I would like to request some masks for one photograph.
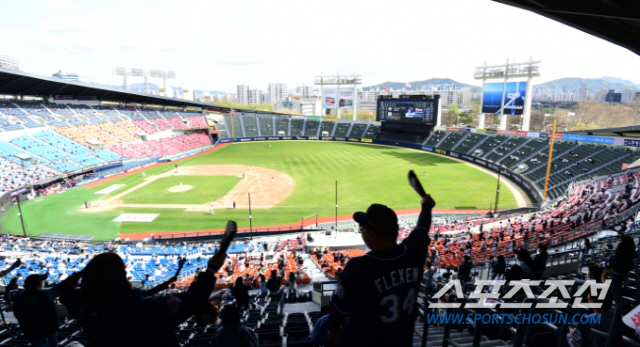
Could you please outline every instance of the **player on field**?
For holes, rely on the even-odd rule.
[[[354,214],[354,219],[360,226],[362,237],[366,245],[371,251],[364,256],[351,259],[344,269],[331,299],[330,327],[329,338],[331,345],[337,345],[341,327],[348,316],[349,320],[344,346],[411,346],[413,341],[413,331],[417,313],[416,300],[430,241],[428,234],[431,223],[431,211],[435,204],[434,200],[428,195],[421,202],[422,208],[416,228],[412,232],[401,244],[397,244],[399,226],[395,212],[386,206],[377,204],[370,205],[366,213],[358,212]]]

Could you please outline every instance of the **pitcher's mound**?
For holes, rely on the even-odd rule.
[[[179,186],[175,186],[168,189],[169,192],[182,192],[187,191],[192,189],[192,186],[190,185],[177,185]]]

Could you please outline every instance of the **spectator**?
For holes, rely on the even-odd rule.
[[[465,254],[463,264],[460,264],[458,271],[458,278],[460,279],[462,283],[469,282],[471,279],[471,270],[473,266],[473,264],[470,256]]]
[[[297,277],[295,272],[291,271],[289,274],[289,278],[287,282],[288,291],[290,294],[293,293],[295,294],[296,293],[297,283]]]
[[[537,253],[533,260],[532,275],[531,279],[536,280],[540,280],[544,271],[546,268],[546,264],[548,256],[547,249],[547,244],[539,244],[538,249],[538,255]]]
[[[430,261],[426,261],[426,269],[424,272],[423,279],[423,283],[426,287],[427,292],[428,294],[433,286],[433,280],[434,272],[432,268],[432,265]]]
[[[411,346],[413,342],[413,332],[417,311],[415,305],[423,267],[426,261],[430,241],[428,233],[431,225],[431,210],[436,204],[428,194],[421,202],[422,210],[418,218],[417,226],[401,244],[397,244],[399,226],[395,212],[386,206],[378,204],[371,205],[366,212],[356,212],[353,217],[359,225],[364,243],[371,251],[364,256],[351,259],[347,264],[331,298],[330,327],[328,337],[330,345],[336,345],[345,319],[349,317],[349,328],[346,332],[345,343],[349,346]],[[399,274],[403,275],[403,282],[397,279]]]
[[[249,308],[249,292],[248,292],[251,288],[247,285],[244,284],[242,275],[236,278],[235,283],[231,289],[231,293],[235,299],[237,304],[237,308],[242,311]]]
[[[22,263],[21,259],[18,258],[9,268],[4,270],[0,271],[0,277],[4,277],[5,276],[15,269],[19,267]]]
[[[216,281],[215,274],[224,264],[225,254],[217,254],[210,258],[206,271],[199,273],[186,292],[168,296],[144,296],[141,290],[132,288],[126,277],[125,265],[120,257],[114,253],[103,253],[94,257],[87,265],[82,273],[82,285],[80,290],[72,295],[62,296],[62,301],[73,315],[78,318],[92,347],[129,346],[133,347],[146,346],[178,346],[174,331],[175,327],[199,311],[207,302]]]
[[[596,264],[591,264],[588,269],[588,273],[587,275],[588,279],[592,279],[596,281],[598,283],[602,283],[602,274],[603,270],[602,267],[601,267]]]
[[[513,265],[510,269],[506,271],[505,276],[506,281],[526,279],[531,279],[532,275],[532,270],[533,262],[529,253],[529,252],[523,249],[519,249],[515,252],[517,256],[517,261],[516,265]]]
[[[278,277],[277,270],[272,270],[271,273],[270,278],[267,282],[266,286],[269,291],[271,296],[276,296],[280,294],[280,290],[282,281],[282,277]]]
[[[623,325],[622,321],[614,321],[614,311],[612,310],[613,302],[613,296],[611,293],[607,293],[600,308],[594,308],[589,321],[594,322],[594,318],[599,314],[600,318],[596,323],[590,323],[590,328],[595,329],[601,332],[609,334],[612,324],[615,328],[612,338],[614,339],[612,346],[623,346]],[[577,347],[581,345],[582,338],[580,329],[575,329],[569,326],[569,333],[567,336],[567,341],[570,347]],[[605,337],[596,334],[592,334],[592,339],[593,347],[604,347],[609,336]],[[588,302],[592,304],[599,303],[597,298],[592,297],[589,291],[587,295]]]
[[[633,239],[630,236],[624,235],[620,237],[620,241],[611,259],[609,266],[604,271],[602,275],[603,282],[610,277],[611,279],[611,289],[621,291],[629,271],[633,270],[634,264],[633,262],[635,253],[635,247]]]
[[[264,274],[260,274],[259,276],[260,280],[259,284],[260,288],[260,294],[264,296],[266,296],[266,293],[267,295],[269,291],[266,286],[267,283],[266,278]]]
[[[17,283],[20,277],[16,276],[17,277],[13,277],[7,285],[5,289],[4,298],[8,306],[7,310],[11,310],[12,303],[11,296],[11,292],[18,289],[18,283]]]
[[[221,326],[217,329],[212,338],[212,345],[222,347],[247,346],[258,346],[259,344],[257,334],[253,332],[250,328],[243,326],[240,321],[240,309],[234,304],[224,305],[221,316],[222,320]]]
[[[57,334],[58,328],[57,313],[54,301],[58,296],[65,295],[74,289],[80,278],[80,273],[78,272],[70,276],[64,281],[51,288],[43,290],[44,281],[46,280],[48,274],[40,275],[30,275],[25,280],[23,292],[19,293],[15,296],[14,313],[26,338],[30,340],[31,346],[42,346],[42,342],[45,340],[48,347],[53,347],[58,346]]]
[[[496,261],[492,264],[492,267],[493,279],[499,279],[499,277],[504,275],[506,270],[506,263],[503,255],[499,255],[501,256],[498,256]]]

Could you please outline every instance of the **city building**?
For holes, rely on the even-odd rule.
[[[79,77],[77,74],[73,73],[69,73],[65,71],[61,70],[60,70],[57,72],[52,74],[52,77],[58,78],[67,81],[79,81]]]
[[[237,86],[237,102],[243,104],[249,104],[249,86],[243,84]]]
[[[300,86],[296,87],[296,94],[300,95],[301,98],[305,99],[313,97],[313,88],[312,86],[308,86],[302,85],[304,86]]]
[[[262,96],[263,94],[261,90],[257,88],[253,89],[249,89],[248,92],[248,99],[246,103],[247,104],[257,104],[262,103],[263,99]]]
[[[616,93],[615,90],[611,89],[610,89],[606,95],[605,100],[607,102],[616,103],[621,103],[622,93]]]
[[[633,100],[634,95],[634,91],[632,90],[624,90],[621,94],[621,103],[631,103]]]
[[[288,91],[287,84],[279,83],[270,83],[268,86],[268,101],[266,102],[273,104],[277,104],[283,101],[288,95]]]
[[[579,102],[587,100],[588,91],[588,87],[585,85],[584,85],[580,88],[579,92],[578,99],[577,101]]]

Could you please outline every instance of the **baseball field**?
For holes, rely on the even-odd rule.
[[[407,171],[415,170],[425,188],[437,202],[436,209],[487,209],[495,202],[496,180],[494,175],[471,165],[429,153],[403,149],[360,144],[311,142],[261,142],[228,145],[213,152],[178,162],[161,165],[89,184],[22,203],[23,220],[28,235],[34,236],[46,233],[96,236],[94,240],[110,240],[125,234],[177,232],[224,228],[228,219],[236,220],[240,227],[249,225],[249,196],[251,200],[253,226],[296,223],[303,219],[335,215],[337,182],[338,215],[349,215],[356,211],[365,209],[373,202],[385,204],[394,209],[419,209],[419,199],[407,182]],[[530,200],[511,182],[506,190],[504,182],[500,194],[500,208],[513,208],[526,205]],[[2,217],[3,233],[23,234],[17,206],[13,205]]]

